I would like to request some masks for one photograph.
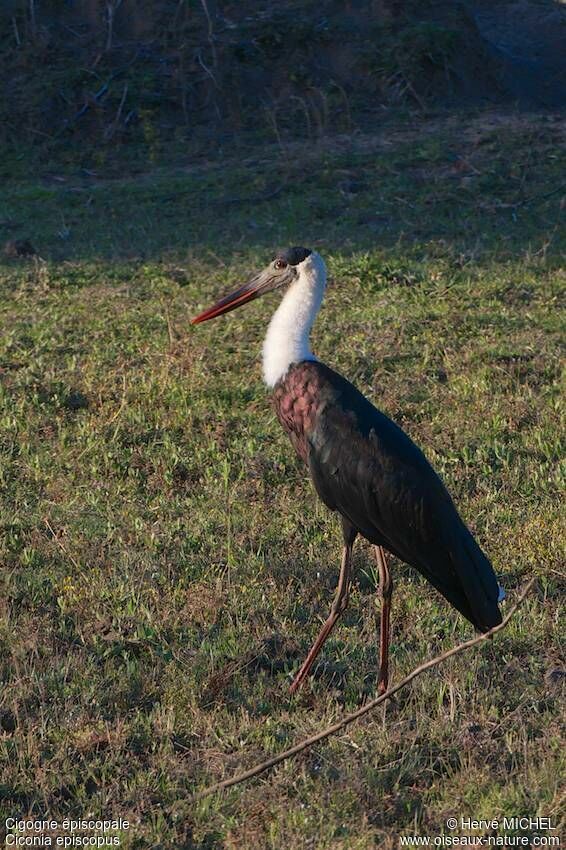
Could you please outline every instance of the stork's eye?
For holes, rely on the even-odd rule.
[[[284,269],[288,265],[285,261],[281,259],[277,259],[274,263],[274,267],[277,269]]]

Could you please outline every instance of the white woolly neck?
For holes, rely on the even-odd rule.
[[[273,387],[286,374],[291,364],[304,360],[316,360],[310,349],[309,338],[310,331],[322,302],[326,281],[326,270],[324,262],[318,253],[313,252],[298,266],[299,276],[290,286],[271,320],[263,346],[263,373],[266,386]]]

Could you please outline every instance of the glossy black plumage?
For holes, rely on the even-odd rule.
[[[395,423],[377,409],[348,381],[325,365],[315,361],[303,361],[293,365],[275,388],[274,401],[278,416],[301,457],[307,462],[317,493],[326,505],[346,518],[356,530],[372,543],[382,546],[415,568],[433,584],[448,601],[479,629],[485,631],[502,621],[498,601],[499,588],[492,566],[460,517],[444,485],[421,451]]]

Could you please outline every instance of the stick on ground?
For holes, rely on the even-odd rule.
[[[488,631],[460,644],[420,665],[404,678],[381,695],[339,721],[288,749],[241,773],[210,786],[197,793],[191,798],[191,802],[195,802],[207,796],[245,781],[258,775],[287,759],[295,756],[322,740],[332,735],[366,714],[391,697],[427,670],[431,669],[447,659],[487,640],[495,634],[505,628],[512,617],[525,600],[536,581],[532,578],[525,587],[517,601],[510,609],[500,624]]]

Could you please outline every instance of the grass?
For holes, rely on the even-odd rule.
[[[165,167],[124,181],[104,181],[65,173],[9,187],[0,202],[0,219],[8,237],[29,238],[40,256],[3,262],[0,268],[2,539],[0,751],[2,821],[10,815],[123,817],[134,824],[121,841],[127,848],[394,848],[401,834],[439,835],[449,815],[485,818],[559,814],[560,775],[565,763],[559,698],[564,676],[559,627],[563,529],[560,466],[560,300],[564,290],[560,147],[565,124],[542,117],[479,115],[427,122],[383,134],[265,152],[252,160],[174,170]],[[188,318],[269,258],[273,246],[298,243],[317,247],[327,259],[332,282],[313,336],[316,353],[350,378],[422,445],[489,555],[511,598],[530,574],[538,576],[538,590],[495,643],[454,659],[417,682],[388,708],[259,780],[190,806],[190,792],[255,763],[325,725],[374,693],[377,663],[375,574],[368,547],[358,542],[356,579],[348,611],[326,645],[314,676],[300,696],[290,699],[286,689],[330,605],[339,569],[339,523],[319,502],[272,413],[259,371],[261,339],[274,298],[193,330]],[[394,679],[472,631],[410,568],[395,562],[392,663]]]

